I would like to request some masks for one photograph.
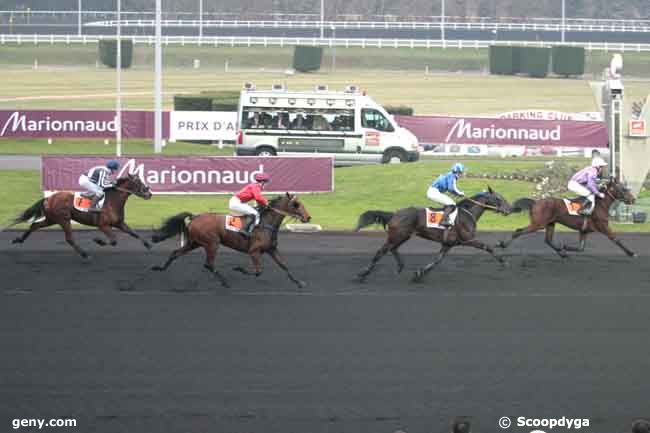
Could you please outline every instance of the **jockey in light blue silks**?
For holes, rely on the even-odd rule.
[[[104,189],[114,186],[111,177],[116,173],[119,168],[119,162],[115,160],[109,160],[105,166],[96,166],[92,168],[86,173],[82,174],[79,178],[79,185],[85,189],[93,195],[90,210],[96,212],[101,210],[98,206],[99,203],[104,196]]]
[[[457,211],[455,201],[444,193],[448,192],[461,197],[465,195],[463,191],[459,190],[457,184],[457,180],[462,177],[465,171],[465,166],[461,163],[455,163],[451,171],[438,177],[435,181],[433,181],[427,192],[427,198],[437,203],[442,204],[444,213],[441,225],[450,226],[456,217]]]

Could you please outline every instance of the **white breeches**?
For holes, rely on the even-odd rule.
[[[593,204],[595,203],[595,195],[587,188],[581,184],[575,181],[571,180],[568,184],[568,189],[573,192],[580,196],[585,197]]]
[[[104,192],[102,188],[94,183],[84,174],[82,174],[79,179],[79,185],[88,191],[100,197],[104,197]]]
[[[229,202],[229,209],[235,213],[241,215],[255,215],[255,224],[259,224],[260,217],[258,211],[250,205],[241,202],[241,200],[236,196],[232,196]]]
[[[455,206],[455,201],[450,197],[441,192],[437,188],[431,187],[427,191],[427,197],[431,200],[444,206]],[[457,209],[453,209],[455,210],[450,214],[450,219],[453,223],[455,220],[457,212]]]

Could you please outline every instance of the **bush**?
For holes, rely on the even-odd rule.
[[[521,54],[522,54],[521,63],[521,72],[532,76],[542,78],[547,76],[549,69],[551,50],[550,48],[536,47],[525,47]]]
[[[237,111],[239,100],[239,91],[206,91],[193,95],[174,95],[174,110],[181,111]]]
[[[99,41],[98,48],[98,52],[101,63],[108,67],[113,68],[117,67],[117,39],[103,39]],[[133,54],[133,41],[130,39],[121,39],[121,65],[122,69],[130,68],[132,64]]]
[[[390,114],[395,115],[406,115],[410,116],[414,114],[414,110],[412,107],[404,106],[384,106],[385,110]]]
[[[509,75],[513,73],[513,48],[508,46],[499,46],[491,45],[489,48],[489,66],[491,74],[500,74]]]
[[[583,75],[585,68],[585,51],[584,47],[556,46],[552,48],[552,56],[553,72],[558,75],[568,76],[573,75]]]
[[[296,71],[305,72],[318,71],[321,67],[323,52],[323,47],[301,46],[296,46],[294,52],[293,63],[293,67]]]

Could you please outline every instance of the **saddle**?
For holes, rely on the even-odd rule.
[[[225,221],[225,229],[230,231],[237,232],[244,236],[248,237],[248,229],[250,225],[254,222],[254,216],[250,215],[227,215]]]
[[[564,198],[563,200],[569,214],[575,216],[583,216],[581,212],[584,206],[588,204],[588,199],[583,197],[575,197],[573,198]]]
[[[92,204],[92,200],[93,194],[85,192],[84,193],[76,192],[75,191],[73,201],[73,205],[76,210],[83,212],[89,212]],[[98,202],[98,209],[102,209],[105,201],[106,195]]]
[[[449,227],[442,224],[444,216],[444,212],[443,208],[434,208],[428,207],[425,208],[426,214],[426,222],[427,228],[449,229]],[[453,227],[455,221],[451,221]]]

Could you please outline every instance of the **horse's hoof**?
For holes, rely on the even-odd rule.
[[[414,275],[411,280],[412,282],[416,283],[421,281],[424,274],[421,270],[418,270],[414,272]]]
[[[633,258],[637,258],[638,256],[638,254],[633,252],[633,253],[628,254],[629,257]]]
[[[495,246],[495,248],[502,248],[502,249],[506,248],[506,245],[504,241],[499,241]]]
[[[233,270],[239,272],[244,273],[242,274],[247,274],[247,270],[240,266],[235,266],[237,267],[233,267]]]
[[[399,274],[403,271],[404,267],[404,265],[400,265],[402,266],[398,266],[397,271],[398,275]]]
[[[85,261],[90,261],[91,257],[88,253],[82,253],[81,256]]]
[[[107,243],[103,240],[98,238],[94,238],[93,241],[97,244],[101,246],[105,246],[106,244]]]
[[[146,241],[145,240],[144,245],[147,250],[151,250],[152,249],[152,245],[148,242]]]
[[[161,267],[163,266],[155,265],[150,268],[153,271],[162,271],[165,270]]]
[[[227,281],[222,281],[221,284],[223,288],[229,288],[231,287]]]
[[[111,246],[115,246],[117,245],[117,241],[111,241],[110,244]]]
[[[306,282],[302,281],[299,281],[295,284],[297,284],[298,288],[302,289],[306,287],[307,286]]]
[[[23,243],[23,241],[19,238],[14,239],[12,240],[12,244],[16,244]]]

